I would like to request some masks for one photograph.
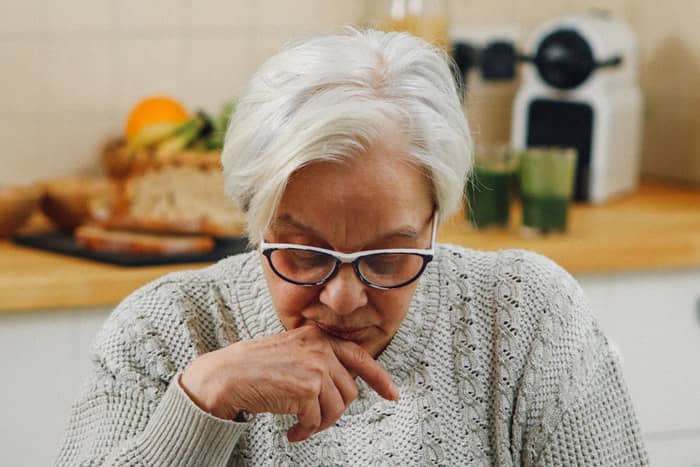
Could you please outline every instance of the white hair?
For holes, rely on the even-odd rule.
[[[254,75],[240,99],[226,135],[222,156],[226,191],[248,215],[248,231],[251,242],[256,244],[273,217],[290,176],[296,171],[312,162],[333,160],[340,161],[360,156],[389,132],[396,132],[406,143],[407,157],[424,171],[431,181],[434,201],[442,219],[446,219],[459,208],[463,195],[463,188],[473,161],[472,141],[446,53],[416,37],[403,33],[346,28],[343,33],[316,37],[289,45],[266,61]]]

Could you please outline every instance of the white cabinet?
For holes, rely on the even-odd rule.
[[[55,310],[0,314],[0,415],[0,465],[10,467],[51,465],[59,446],[71,406],[89,372],[89,348],[92,340],[111,310],[106,308],[75,311]]]
[[[651,466],[666,467],[700,467],[700,457],[698,454],[700,447],[700,432],[693,436],[671,436],[667,439],[647,439],[646,444],[651,461]]]
[[[700,466],[700,338],[700,269],[643,273],[633,273],[577,276],[585,291],[606,334],[621,353],[624,372],[652,459],[652,465],[669,466]]]

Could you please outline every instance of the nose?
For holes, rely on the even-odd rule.
[[[324,285],[319,297],[320,302],[332,309],[336,313],[342,315],[350,314],[355,310],[364,306],[368,303],[365,284],[358,278],[351,264],[342,264],[335,276]]]

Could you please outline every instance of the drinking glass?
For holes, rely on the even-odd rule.
[[[510,218],[511,202],[513,195],[513,187],[517,172],[519,155],[506,145],[490,145],[486,146],[477,146],[475,153],[475,163],[473,173],[465,188],[465,210],[467,218],[474,227],[478,229],[494,226],[504,228],[508,226]]]
[[[368,0],[367,4],[370,27],[386,31],[405,31],[422,38],[434,45],[447,49],[449,45],[447,4],[447,0]]]
[[[571,148],[531,148],[521,154],[520,169],[520,185],[522,205],[522,222],[525,233],[533,232],[545,234],[555,231],[563,232],[567,231],[569,207],[573,192],[577,154],[575,149]]]

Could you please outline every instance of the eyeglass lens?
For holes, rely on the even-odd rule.
[[[382,287],[390,287],[410,281],[420,274],[424,261],[423,256],[407,253],[381,253],[362,257],[358,263],[358,268],[363,277],[369,282]],[[286,249],[272,251],[270,258],[273,267],[282,277],[299,283],[314,284],[324,280],[333,272],[337,260],[328,254],[306,250]]]

